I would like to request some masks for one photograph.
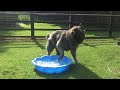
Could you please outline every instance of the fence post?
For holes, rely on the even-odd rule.
[[[69,25],[69,29],[73,26],[71,25],[72,23],[71,12],[70,10],[70,14],[69,12],[70,16],[69,14],[69,23],[70,21]]]
[[[30,14],[31,24],[31,39],[34,39],[34,17],[32,13]]]
[[[111,24],[112,22],[112,16],[110,16],[110,20],[109,27],[109,38],[113,37],[112,36]],[[110,11],[110,15],[112,15],[112,11]]]

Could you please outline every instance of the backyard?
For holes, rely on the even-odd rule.
[[[119,79],[120,77],[120,47],[118,46],[117,45],[117,39],[113,39],[111,38],[109,39],[85,39],[83,43],[81,44],[80,45],[77,51],[77,57],[80,63],[77,65],[75,65],[74,60],[68,71],[65,72],[60,74],[46,75],[48,74],[39,73],[36,71],[31,61],[35,58],[38,57],[42,56],[46,54],[46,48],[45,50],[46,41],[44,40],[23,41],[0,41],[0,57],[1,61],[0,66],[0,78],[3,79]],[[85,34],[90,36],[99,35],[103,35],[103,32],[96,33],[88,32]],[[69,56],[68,57],[73,59],[70,53],[71,52],[65,52],[65,56]],[[39,35],[40,33],[43,35],[45,35],[50,32],[48,32],[46,33],[42,31],[40,31],[36,34]],[[11,33],[7,32],[7,34],[13,35],[17,34],[15,32]],[[54,50],[52,53],[52,55],[56,54]],[[22,35],[23,33],[25,34],[27,32],[23,32],[22,30]],[[119,33],[115,33],[118,35],[119,37]],[[55,29],[57,27],[56,25]],[[29,27],[24,27],[27,28]]]
[[[3,79],[116,79],[120,78],[120,47],[116,45],[116,40],[112,39],[88,39],[90,40],[85,40],[79,47],[77,51],[77,57],[80,63],[79,65],[75,65],[74,60],[68,71],[65,72],[60,74],[46,75],[48,74],[39,73],[35,70],[33,65],[31,61],[32,60],[36,57],[39,57],[46,54],[45,46],[46,42],[45,40],[27,41],[19,41],[5,42],[1,41],[0,44],[0,57],[1,61],[0,66],[0,78]],[[70,54],[70,52],[65,52],[65,56],[72,58],[72,57]],[[55,53],[55,51],[53,51],[52,54],[53,56]]]
[[[68,71],[65,72],[60,74],[46,75],[48,74],[39,73],[36,71],[31,61],[35,58],[38,57],[42,56],[46,54],[46,50],[45,48],[46,42],[45,40],[17,41],[18,40],[10,41],[0,41],[0,60],[1,58],[0,67],[0,78],[3,79],[120,79],[120,47],[118,46],[117,45],[117,39],[110,38],[108,39],[85,39],[83,43],[81,44],[77,50],[77,57],[80,63],[81,64],[75,65],[74,60]],[[23,31],[23,30],[15,31],[7,31],[0,32],[0,36],[9,34],[7,35],[13,35],[11,36],[18,35],[28,35],[29,37],[30,33],[30,30]],[[89,36],[105,36],[109,34],[106,32],[86,32],[86,37]],[[35,36],[39,36],[43,35],[44,36],[51,32],[52,31],[46,31],[39,30],[35,31]],[[48,24],[47,23],[43,25],[47,27],[45,28],[62,28],[58,25],[50,24]],[[28,25],[20,23],[19,25],[25,29],[30,28],[30,27],[29,23]],[[71,52],[65,52],[65,56],[67,56],[72,59],[73,59],[70,53]],[[118,32],[114,32],[113,35],[117,37],[119,37],[120,35]],[[35,28],[41,28],[40,26],[42,25],[35,23]],[[52,53],[52,55],[56,54],[54,50]]]
[[[57,29],[68,28],[68,25],[64,24],[56,24],[42,23],[34,23],[34,28],[38,30],[34,30],[34,31],[35,36],[45,36],[53,31],[51,30],[50,31],[46,29],[50,28],[49,29]],[[19,28],[23,28],[20,30],[16,30],[16,29],[11,30],[7,29],[9,30],[0,30],[0,36],[31,36],[31,32],[30,27],[31,29],[31,24],[17,23],[17,27],[18,25],[17,29],[19,26]],[[97,30],[95,31],[87,31],[85,33],[87,38],[88,37],[108,37],[109,35],[108,31],[97,31],[98,28],[90,27],[92,28],[88,28],[90,29]],[[116,38],[120,38],[120,34],[119,31],[113,31],[112,34],[112,36]],[[101,28],[101,30],[104,30],[104,28]],[[11,27],[14,28],[16,27]],[[28,30],[25,29],[30,29]],[[86,28],[84,29],[86,30]],[[23,31],[22,29],[23,29],[24,29]],[[42,29],[44,30],[41,30]]]

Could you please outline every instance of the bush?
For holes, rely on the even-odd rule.
[[[23,21],[30,21],[30,15],[18,15],[18,20]]]

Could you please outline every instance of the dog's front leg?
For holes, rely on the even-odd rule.
[[[72,49],[71,52],[72,55],[74,60],[75,60],[75,63],[78,64],[78,60],[76,58],[76,49]]]
[[[59,60],[59,63],[61,59],[62,59],[64,55],[64,50],[62,46],[62,41],[64,37],[64,34],[61,34],[61,36],[58,41],[56,45],[57,50],[57,54],[59,54],[58,62]]]
[[[60,61],[64,55],[64,50],[59,42],[58,41],[56,46],[57,48],[57,53],[59,53],[59,57],[58,59],[59,63]]]
[[[64,50],[59,42],[58,42],[56,46],[57,48],[57,53],[59,53],[58,61],[60,62],[60,61],[64,55]]]
[[[58,55],[59,57],[60,53],[56,47],[56,55]]]
[[[58,59],[59,63],[62,58],[63,58],[64,54],[64,50],[63,49],[59,47],[58,50],[60,54]]]

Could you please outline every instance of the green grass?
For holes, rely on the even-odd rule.
[[[45,29],[49,29],[47,28],[52,29],[57,29],[55,28],[61,29],[61,27],[60,26],[56,26],[55,24],[41,23],[34,23],[35,29],[40,29],[38,28]],[[31,28],[31,25],[29,24],[19,23],[17,24],[24,28],[29,29]]]
[[[79,47],[77,51],[77,57],[80,63],[79,65],[75,65],[74,60],[68,71],[65,72],[60,74],[49,75],[41,73],[36,72],[34,69],[34,67],[31,61],[32,60],[36,57],[38,57],[46,54],[45,46],[46,42],[47,41],[42,40],[34,42],[30,41],[29,42],[25,41],[17,42],[18,41],[10,42],[0,42],[0,78],[3,79],[120,79],[120,47],[116,45],[116,40],[112,39],[86,39]],[[65,55],[69,57],[70,58],[72,58],[70,52],[65,52]],[[55,53],[55,49],[52,53],[53,56]]]
[[[46,42],[46,41],[43,40],[34,42],[30,41],[29,42],[25,41],[17,42],[19,41],[6,42],[0,41],[0,60],[1,58],[0,65],[0,78],[3,79],[120,79],[120,47],[119,47],[116,45],[117,41],[113,39],[86,39],[79,47],[77,51],[77,57],[80,63],[79,65],[75,65],[74,62],[74,60],[68,71],[60,74],[50,75],[48,75],[41,73],[36,72],[33,65],[32,64],[31,60],[32,60],[36,57],[38,57],[46,54],[45,46]],[[3,30],[5,31],[0,31],[0,36],[4,36],[8,35],[13,36],[29,36],[31,35],[31,31],[29,30],[23,30],[7,31]],[[35,23],[35,28],[44,28],[44,29],[48,28],[52,29],[59,28],[67,28],[66,25],[54,24],[50,24],[44,23],[46,24],[39,23]],[[87,30],[86,34],[86,38],[88,36],[92,37],[99,36],[108,36],[108,32],[88,32]],[[35,30],[35,36],[44,36],[53,31],[41,30]],[[30,25],[29,24],[25,24],[19,23],[19,26],[22,28],[26,29],[30,28]],[[120,33],[116,32],[113,32],[113,36],[120,38]],[[65,52],[65,55],[71,58],[72,58],[70,52]],[[55,50],[51,53],[54,55],[55,54]]]
[[[34,28],[36,29],[40,29],[40,28],[45,30],[35,30],[35,36],[45,36],[53,31],[49,31],[45,29],[55,29],[68,28],[68,26],[64,24],[55,24],[41,23],[34,23]],[[0,36],[31,36],[31,30],[6,30],[8,31],[4,30],[1,30],[0,32]],[[87,31],[85,33],[87,38],[88,37],[99,37],[97,36],[102,37],[108,37],[109,33],[105,31]],[[31,25],[30,24],[18,23],[17,24],[17,28],[28,29],[32,28],[31,27]],[[115,37],[120,38],[120,33],[116,31],[117,32],[113,32],[113,37]],[[103,30],[103,28],[100,29]],[[97,27],[96,30],[98,29]]]
[[[48,29],[55,29],[68,28],[66,25],[59,24],[55,24],[41,23],[34,23],[34,28],[37,29],[46,29],[44,30],[35,30],[35,36],[45,36],[49,33],[53,31],[51,31],[45,30]],[[0,32],[0,36],[31,36],[31,30],[8,30],[10,31],[6,30],[8,31],[4,30],[1,30]],[[17,23],[17,28],[28,29],[32,28],[31,27],[31,24]]]
[[[45,29],[61,29],[64,27],[65,28],[69,28],[65,25],[61,24],[56,24],[42,23],[34,23],[34,28],[37,29],[43,29],[45,30],[35,30],[35,36],[45,36],[53,31],[49,31]],[[32,27],[30,26],[32,25],[28,24],[19,23],[19,26],[25,29],[30,29]],[[30,33],[29,36],[31,35]],[[44,31],[44,32],[43,33],[43,31]],[[21,34],[22,34],[22,33],[21,32]],[[14,33],[14,35],[15,35],[15,34]],[[17,33],[17,35],[18,35],[18,34]]]

